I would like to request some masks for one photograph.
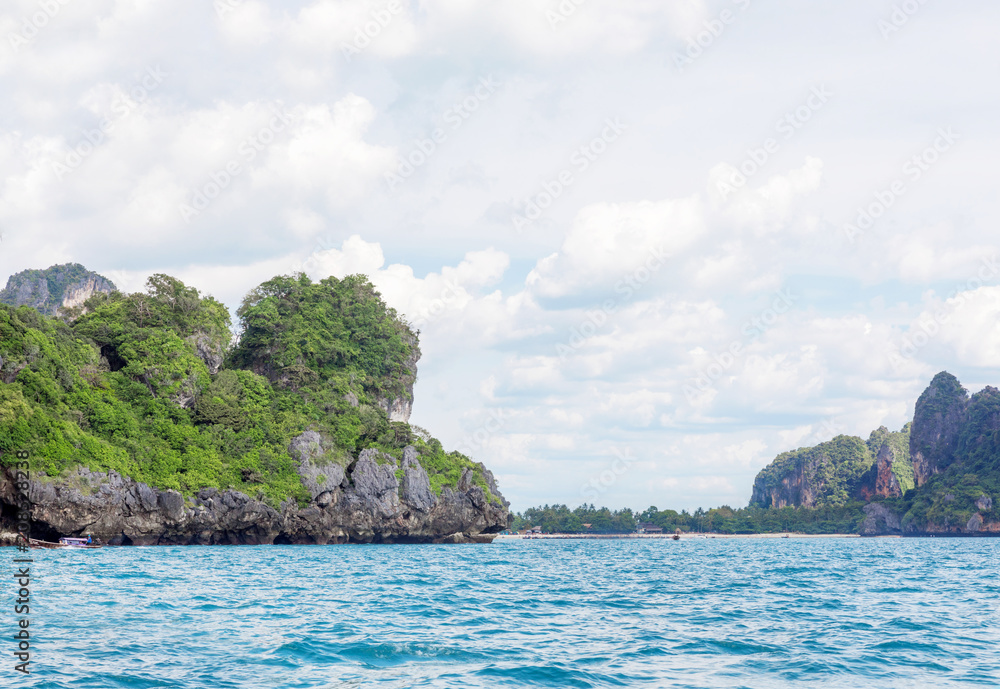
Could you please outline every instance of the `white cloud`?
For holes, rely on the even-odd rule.
[[[698,200],[694,198],[656,202],[645,201],[631,204],[596,204],[580,210],[559,252],[542,259],[528,277],[527,284],[540,294],[547,296],[561,296],[595,285],[615,284],[642,270],[647,274],[662,267],[665,261],[696,241],[705,230],[702,207]]]
[[[226,40],[237,46],[244,47],[258,46],[269,41],[274,33],[276,20],[270,11],[268,5],[258,0],[245,0],[237,4],[219,3],[217,13],[221,32]]]
[[[842,432],[865,434],[879,424],[901,427],[926,381],[941,368],[975,381],[999,382],[997,209],[992,174],[1000,147],[979,74],[998,52],[989,30],[1000,17],[995,4],[929,5],[890,42],[880,39],[870,3],[854,0],[831,7],[785,8],[778,14],[701,0],[610,0],[480,3],[452,0],[403,1],[388,19],[385,0],[235,1],[229,13],[197,0],[73,0],[15,52],[8,39],[39,7],[37,0],[10,0],[0,18],[0,83],[7,105],[0,135],[0,274],[77,260],[134,290],[153,272],[169,272],[236,307],[246,290],[271,277],[303,269],[315,278],[366,272],[390,305],[420,327],[423,353],[415,416],[453,448],[464,442],[496,471],[514,504],[580,501],[585,472],[604,471],[613,448],[631,448],[637,464],[600,498],[612,506],[692,507],[747,500],[754,472],[776,453]],[[722,195],[718,183],[769,136],[819,82],[834,93],[819,116],[800,123],[744,186]],[[530,227],[518,234],[510,224],[511,209],[570,167],[574,180]],[[387,191],[383,174],[438,127],[447,135],[400,189]],[[842,228],[901,174],[907,189],[854,243]],[[914,180],[901,167],[945,125],[962,134],[952,149]],[[725,7],[738,15],[683,72],[672,60]],[[568,161],[612,117],[628,129],[583,172]],[[53,172],[107,116],[114,124],[70,174]],[[487,75],[502,85],[455,126],[455,110]],[[758,329],[780,289],[796,295],[792,307]],[[217,197],[188,223],[178,210],[201,193]],[[479,445],[473,436],[500,409],[503,427]],[[684,389],[710,370],[712,383],[691,400]],[[969,49],[944,54],[925,47],[958,42]],[[136,98],[150,70],[166,75]],[[742,352],[721,365],[734,342]]]
[[[17,223],[23,228],[43,228],[59,222],[64,209],[72,208],[75,230],[63,236],[71,253],[92,242],[90,232],[97,232],[116,247],[136,249],[203,240],[207,228],[213,240],[247,241],[247,230],[231,220],[241,216],[251,223],[265,220],[282,227],[287,213],[310,214],[300,206],[312,200],[324,208],[338,208],[363,196],[393,162],[393,149],[369,145],[363,138],[375,111],[365,99],[349,94],[330,106],[297,106],[285,112],[281,103],[218,104],[214,107],[180,114],[156,101],[128,110],[125,115],[115,119],[113,103],[120,102],[120,90],[102,84],[84,95],[81,104],[112,120],[102,133],[96,126],[71,139],[5,134],[0,140],[5,151],[5,183],[0,189],[0,222]],[[301,223],[291,231],[302,237]]]
[[[956,361],[966,365],[981,367],[994,367],[1000,359],[1000,287],[990,286],[968,291],[946,300],[939,308],[924,312],[908,330],[909,340],[919,350],[920,343],[925,339],[930,344],[939,338],[941,342],[951,348]],[[918,334],[926,336],[921,339]]]
[[[344,2],[340,0],[318,0],[303,8],[286,28],[288,43],[298,48],[305,48],[315,53],[326,54],[334,53],[345,62],[366,55],[384,58],[400,57],[409,53],[416,47],[418,34],[411,15],[410,3],[398,0],[392,2],[365,0],[361,2]]]

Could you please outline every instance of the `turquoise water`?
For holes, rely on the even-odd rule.
[[[679,541],[513,541],[484,546],[401,546],[109,548],[98,551],[34,551],[32,676],[24,679],[13,672],[12,605],[3,604],[2,686],[86,688],[206,687],[787,687],[929,687],[1000,686],[999,539],[753,540],[687,539]],[[13,588],[4,576],[3,598],[12,602]],[[14,550],[0,549],[8,573]]]

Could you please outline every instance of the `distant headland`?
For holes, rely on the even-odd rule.
[[[737,509],[727,506],[690,513],[650,508],[641,512],[628,509],[614,511],[587,504],[572,510],[563,504],[533,508],[514,516],[513,531],[524,533],[535,527],[544,533],[627,533],[653,530],[731,534],[822,534],[970,536],[1000,535],[1000,390],[990,385],[971,396],[953,374],[938,372],[916,402],[913,420],[896,433],[880,426],[866,439],[842,435],[813,447],[805,447],[780,454],[756,476],[749,507]]]

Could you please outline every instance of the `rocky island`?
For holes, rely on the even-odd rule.
[[[362,275],[314,282],[302,275],[273,278],[249,293],[238,311],[240,336],[233,338],[229,312],[222,304],[165,274],[151,277],[145,293],[121,294],[105,279],[72,264],[12,276],[0,303],[0,530],[11,532],[17,493],[12,465],[18,451],[30,457],[31,536],[46,540],[89,533],[112,545],[197,544],[488,542],[509,524],[508,507],[490,470],[458,452],[448,452],[426,430],[409,424],[419,350],[418,335],[390,308]]]

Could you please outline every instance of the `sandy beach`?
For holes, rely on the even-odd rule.
[[[622,539],[660,539],[673,540],[673,534],[534,534],[526,538],[524,535],[498,535],[494,541],[529,540],[599,540]],[[785,533],[749,534],[731,534],[691,533],[681,534],[679,540],[712,539],[765,539],[788,538],[810,539],[849,538],[861,538],[859,534],[811,534],[789,532]],[[900,536],[881,536],[887,538],[900,538]]]

